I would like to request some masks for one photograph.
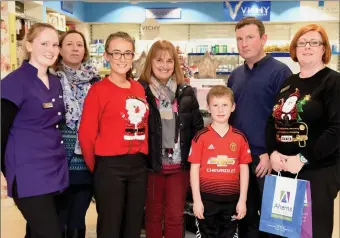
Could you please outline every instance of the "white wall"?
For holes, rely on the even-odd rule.
[[[88,45],[89,46],[91,42],[91,25],[87,23],[76,23],[75,25],[75,29],[83,33],[85,37],[86,41]]]

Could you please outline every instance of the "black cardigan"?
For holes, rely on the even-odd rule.
[[[2,170],[4,176],[6,177],[5,170],[5,154],[8,137],[10,129],[14,121],[16,115],[18,111],[18,107],[12,102],[6,99],[1,99],[1,172]]]

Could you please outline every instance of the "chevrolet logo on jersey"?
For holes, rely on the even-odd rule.
[[[228,158],[228,156],[224,155],[217,155],[217,157],[210,157],[207,163],[208,164],[215,164],[219,167],[225,167],[229,165],[233,165],[235,164],[235,160],[237,159],[233,158]]]

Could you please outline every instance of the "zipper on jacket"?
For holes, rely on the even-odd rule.
[[[160,142],[159,146],[160,150],[160,168],[163,169],[162,158],[162,123],[160,113],[158,109],[157,110],[158,116],[157,120],[159,121],[159,128],[160,132],[159,130],[160,136]]]

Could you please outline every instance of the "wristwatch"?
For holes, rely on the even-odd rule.
[[[299,152],[299,157],[301,162],[304,164],[308,164],[308,160],[300,153]]]

